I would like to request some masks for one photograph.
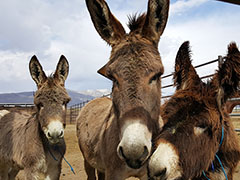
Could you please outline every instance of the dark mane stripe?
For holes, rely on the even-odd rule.
[[[135,13],[137,14],[129,15],[128,18],[129,21],[127,25],[128,26],[131,32],[139,30],[142,28],[145,21],[146,15],[145,13],[139,14]]]

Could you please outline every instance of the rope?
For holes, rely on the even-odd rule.
[[[215,171],[214,165],[212,161],[211,166],[212,164],[212,170]]]
[[[218,150],[216,154],[215,155],[215,156],[219,163],[223,172],[226,179],[227,180],[228,180],[227,175],[225,171],[222,163],[220,159],[217,154],[218,153],[219,149]],[[220,149],[221,144],[222,145],[224,137],[224,128],[222,125],[222,134],[219,146]],[[206,175],[204,171],[202,171],[203,176],[208,180],[212,180],[210,179],[206,176]],[[212,162],[212,168],[214,171],[214,166]]]
[[[71,170],[74,175],[75,175],[75,172],[73,168],[69,162],[68,162],[64,156],[64,155],[59,149],[57,145],[56,148],[56,149],[62,157],[66,163],[67,163]],[[55,161],[58,161],[56,157],[54,156],[49,147],[48,147],[50,154]]]
[[[48,149],[50,153],[50,154],[55,161],[58,161],[53,154],[50,149],[48,145]]]
[[[221,161],[217,154],[214,156],[216,157],[218,161],[221,166],[223,172],[225,176],[226,180],[228,180],[227,175],[225,171]]]
[[[210,180],[206,175],[204,171],[202,171],[202,173],[207,180]]]
[[[221,140],[219,146],[220,147],[222,145],[224,137],[224,127],[222,125],[222,133]]]
[[[59,149],[58,150],[59,154],[60,152],[60,156],[61,154],[63,158],[66,163],[67,163],[71,170],[74,175],[75,175],[74,169],[73,168],[69,162],[68,162],[64,156],[65,155],[61,153]]]

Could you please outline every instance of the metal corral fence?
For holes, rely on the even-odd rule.
[[[69,111],[70,109],[70,113],[69,117],[70,115],[69,122],[70,124],[74,124],[76,123],[76,119],[82,107],[86,105],[90,100],[86,100],[86,101],[70,106]],[[108,95],[104,95],[101,97],[111,97],[111,94],[106,94]]]
[[[68,108],[67,119],[67,123],[74,124],[81,108],[87,104],[90,100],[86,100],[86,101],[73,105]],[[6,104],[0,103],[0,109],[13,108],[24,109],[22,108],[28,109],[32,109],[34,108],[34,104],[18,103],[10,103]],[[210,64],[218,62],[218,64],[219,68],[222,64],[224,60],[225,59],[221,56],[218,56],[218,59],[213,60],[199,65],[195,66],[196,69],[200,67],[206,66]],[[240,106],[238,106],[235,108],[235,112],[230,115],[234,117],[239,116],[240,118],[240,113],[236,113],[236,109],[237,111],[239,109],[240,112]],[[206,75],[201,77],[201,79],[204,79],[212,77],[215,74],[209,74],[211,75]],[[162,86],[162,89],[173,87],[173,85],[172,83],[167,85]],[[162,77],[162,79],[165,79],[173,76],[173,74],[172,73]],[[170,95],[172,94],[168,95],[162,96],[162,99],[166,99],[172,96]],[[103,96],[111,97],[111,94],[108,94]],[[238,131],[240,131],[239,128]]]
[[[85,104],[89,102],[89,100],[78,104],[72,105],[70,108],[70,122],[71,124],[76,122],[76,118],[78,115],[80,110]],[[220,67],[223,62],[223,58],[222,56],[218,56],[218,59],[217,59],[204,63],[194,67],[197,68],[208,65],[214,63],[218,62],[218,66]],[[213,76],[215,74],[211,74],[209,75],[208,75],[201,77],[201,79],[205,79]],[[162,86],[162,89],[173,87],[173,84],[169,84],[169,85]],[[171,74],[166,75],[161,78],[164,79],[165,79],[173,76],[172,72]],[[165,99],[171,97],[171,95],[166,95],[168,96],[162,96],[162,99]],[[109,94],[105,96],[110,96],[110,94]]]
[[[11,109],[18,110],[33,111],[35,106],[35,105],[31,103],[0,103],[0,110],[7,109],[5,110],[9,110]]]
[[[223,65],[224,59],[222,56],[218,56],[218,59],[217,59],[201,64],[194,67],[196,69],[201,67],[206,66],[210,64],[218,62],[218,67],[221,67],[222,63]],[[173,87],[175,85],[172,83],[167,85],[162,86],[162,89],[166,89],[167,88]],[[212,77],[215,74],[210,74],[208,75],[206,75],[199,78],[204,79]],[[173,76],[173,73],[166,75],[162,77],[162,80]],[[167,96],[162,96],[162,99],[165,99],[170,97],[173,95],[165,95]]]
[[[0,103],[0,107],[9,108],[14,107],[18,107],[27,108],[30,107],[28,108],[34,107],[34,104],[30,103]]]
[[[70,106],[70,110],[69,108],[70,112],[70,122],[68,123],[73,124],[76,122],[76,119],[78,115],[81,108],[87,104],[90,100],[86,100],[88,101],[81,102],[81,103]]]

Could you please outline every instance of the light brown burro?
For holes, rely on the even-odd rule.
[[[59,179],[61,169],[62,155],[64,155],[66,148],[64,140],[64,130],[66,118],[66,106],[70,99],[64,86],[64,83],[67,77],[69,69],[68,63],[65,57],[61,56],[54,74],[48,77],[45,74],[36,56],[32,56],[29,66],[30,72],[33,79],[36,83],[38,88],[34,96],[34,103],[36,107],[36,112],[32,113],[28,111],[14,111],[16,110],[10,111],[4,110],[0,111],[0,179],[3,180],[14,179],[19,170],[24,170],[25,178],[27,180],[39,180],[48,179],[55,180]]]
[[[150,155],[152,146],[152,139],[159,131],[160,114],[161,84],[160,76],[163,74],[163,67],[158,50],[158,44],[167,22],[169,6],[169,0],[149,0],[147,13],[137,17],[135,16],[131,18],[129,24],[130,32],[126,33],[119,21],[113,16],[107,4],[104,0],[86,0],[86,2],[91,18],[96,29],[100,35],[112,48],[110,59],[108,63],[102,68],[98,72],[113,81],[112,94],[112,99],[106,98],[100,98],[92,101],[81,110],[77,120],[77,133],[79,145],[84,157],[85,163],[85,169],[88,176],[88,180],[96,180],[95,169],[98,170],[99,179],[104,178],[107,180],[122,180],[134,175],[142,179],[147,178],[146,173],[146,161]]]
[[[217,158],[218,156],[223,166],[229,180],[232,180],[232,176],[235,168],[240,160],[240,149],[233,126],[228,115],[223,109],[228,98],[234,95],[238,88],[240,77],[240,53],[235,43],[231,43],[228,47],[228,53],[223,64],[215,74],[211,80],[206,83],[202,82],[191,63],[189,52],[189,43],[185,42],[180,48],[177,54],[175,65],[174,79],[176,87],[176,93],[162,106],[161,113],[164,123],[164,127],[162,131],[155,141],[155,145],[156,149],[149,160],[149,174],[153,180],[159,179],[164,180],[205,180],[207,176],[212,180],[225,180],[224,172]],[[206,177],[202,174],[204,170]],[[212,171],[212,162],[214,167]]]

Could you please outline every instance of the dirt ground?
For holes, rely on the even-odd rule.
[[[84,169],[83,162],[83,158],[78,146],[75,129],[75,125],[67,125],[66,129],[65,130],[65,139],[67,146],[67,151],[65,155],[65,157],[67,160],[72,166],[73,167],[76,174],[74,175],[71,171],[70,167],[68,166],[66,162],[63,161],[62,167],[61,180],[83,180],[87,179]],[[234,176],[234,180],[239,180],[240,178],[240,162],[235,172]],[[239,119],[235,118],[233,121],[235,127],[240,129],[240,117]],[[18,180],[22,180],[22,176],[21,172],[18,176]],[[128,178],[128,180],[136,180],[136,178]],[[240,133],[238,133],[239,141],[240,144]]]
[[[65,130],[65,140],[67,143],[67,149],[66,156],[65,156],[67,160],[71,164],[74,169],[75,173],[75,176],[72,172],[70,168],[65,161],[64,163],[63,161],[62,167],[63,167],[60,180],[86,180],[87,178],[87,177],[84,170],[83,159],[81,152],[80,152],[77,140],[76,133],[75,129],[76,129],[75,125],[68,125],[66,129]],[[135,178],[128,178],[128,180],[138,180]]]

